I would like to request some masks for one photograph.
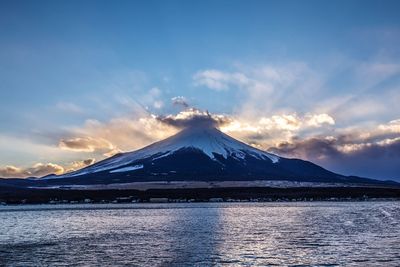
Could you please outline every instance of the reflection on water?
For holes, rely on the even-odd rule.
[[[0,266],[200,266],[257,266],[275,265],[382,266],[400,266],[400,202],[362,202],[342,203],[314,202],[310,203],[207,203],[108,205],[7,206],[0,208]]]

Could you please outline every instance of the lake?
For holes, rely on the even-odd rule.
[[[400,266],[400,202],[282,202],[280,203],[205,203],[119,204],[44,205],[0,206],[0,266],[264,266],[268,265],[287,266],[295,265],[308,266]]]

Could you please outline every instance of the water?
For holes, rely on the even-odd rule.
[[[354,202],[348,203],[322,202],[296,203],[208,203],[158,204],[62,205],[10,206],[0,207],[0,266],[265,266],[269,265],[288,266],[294,265],[309,266],[400,266],[400,202]]]

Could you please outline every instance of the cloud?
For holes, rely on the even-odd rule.
[[[200,86],[219,91],[231,89],[235,91],[237,105],[235,109],[235,113],[249,118],[254,117],[267,116],[274,113],[288,112],[296,110],[299,112],[313,112],[303,106],[310,104],[316,95],[316,91],[322,87],[322,83],[321,79],[307,64],[300,62],[291,62],[284,64],[265,64],[248,66],[244,65],[236,65],[234,71],[224,71],[215,69],[201,70],[193,75],[194,86]]]
[[[66,167],[65,168],[65,172],[69,172],[77,170],[88,166],[94,164],[96,160],[93,158],[89,158],[89,159],[74,161]]]
[[[335,120],[329,115],[325,113],[321,114],[307,115],[306,118],[306,124],[310,126],[319,127],[320,127],[325,124],[332,125],[336,124],[335,123]]]
[[[353,140],[345,136],[333,137],[333,136],[326,137],[314,137],[303,140],[294,138],[291,142],[282,142],[276,147],[272,147],[267,150],[284,156],[295,157],[312,160],[324,160],[336,158],[345,158],[357,156],[359,158],[379,157],[385,155],[390,157],[394,157],[398,160],[400,160],[400,137],[390,139],[389,138],[374,142],[361,142],[357,139]]]
[[[76,113],[81,114],[79,113],[84,113],[84,112],[83,108],[82,108],[77,105],[73,103],[67,102],[58,102],[56,105],[56,106],[59,110],[72,113]]]
[[[142,97],[141,95],[141,102],[151,106],[156,109],[160,109],[164,106],[164,102],[161,100],[162,92],[158,87],[152,87],[145,95],[144,93]]]
[[[30,167],[18,167],[10,165],[0,168],[0,178],[15,178],[38,177],[42,177],[51,174],[55,174],[59,175],[65,173],[77,170],[90,165],[97,161],[93,158],[89,158],[87,159],[74,161],[63,166],[59,164],[51,163],[37,163]]]
[[[378,56],[361,61],[338,56],[325,61],[321,64],[302,62],[286,62],[262,64],[237,64],[226,69],[204,69],[197,72],[192,77],[195,86],[210,89],[214,91],[231,90],[226,94],[235,105],[232,113],[236,116],[252,119],[281,113],[318,114],[328,114],[342,125],[349,125],[360,124],[365,121],[378,121],[390,119],[392,115],[400,112],[400,106],[396,104],[400,99],[399,86],[400,65],[396,62]]]
[[[42,164],[44,163],[38,163],[33,166],[33,167],[28,169],[28,172],[32,175],[36,177],[40,177],[45,175],[54,173],[55,174],[60,174],[64,172],[64,168],[61,166],[56,164],[50,163]]]
[[[329,137],[325,138],[321,137],[313,137],[308,139],[304,140],[293,138],[290,142],[286,141],[278,144],[278,146],[269,148],[268,150],[274,153],[284,156],[306,159],[322,159],[327,157],[338,156],[340,152],[335,145],[337,144],[338,140],[335,138]]]
[[[376,61],[372,62],[364,62],[358,65],[356,69],[356,75],[362,80],[365,85],[366,89],[369,89],[392,77],[400,74],[400,64],[396,63],[391,63]]]
[[[292,144],[282,145],[276,149],[270,149],[279,154],[283,154],[308,159],[329,169],[337,172],[349,175],[356,175],[366,177],[391,179],[400,180],[400,138],[394,139],[386,139],[376,143],[346,144],[336,144],[336,142],[324,139],[319,139],[315,138],[302,141]]]
[[[92,119],[88,120],[82,125],[70,128],[65,131],[65,135],[57,141],[58,147],[64,150],[79,153],[89,153],[98,160],[124,151],[130,151],[138,149],[153,142],[163,139],[172,135],[178,131],[177,128],[162,122],[156,115],[147,112],[143,112],[132,116],[124,116],[112,118],[111,120],[102,121]]]
[[[37,163],[31,167],[25,168],[21,168],[13,166],[8,166],[1,168],[0,169],[0,177],[5,178],[15,178],[36,177],[41,177],[50,174],[61,174],[64,172],[64,168],[61,166],[57,164],[49,163]]]
[[[0,168],[0,178],[15,178],[38,177],[42,177],[51,174],[62,174],[68,172],[74,171],[93,164],[96,160],[92,158],[81,160],[77,160],[67,164],[64,166],[58,164],[52,163],[37,163],[30,167],[25,168],[21,167],[12,166],[12,165]]]
[[[154,100],[153,107],[156,109],[160,109],[164,106],[164,102],[160,100],[156,100],[155,102]]]
[[[259,123],[261,125],[268,129],[269,128],[274,128],[284,130],[289,130],[293,131],[299,129],[301,125],[301,119],[295,114],[290,114],[288,115],[285,114],[281,115],[273,115],[272,117],[268,118],[264,117],[260,118]]]
[[[398,120],[393,120],[391,121],[387,124],[382,124],[378,126],[378,129],[384,131],[388,131],[394,133],[400,133],[400,119],[396,119]]]
[[[94,158],[90,158],[90,159],[83,160],[82,162],[84,166],[87,166],[92,164],[96,161],[95,160]]]
[[[116,100],[116,105],[111,104],[109,99],[101,100],[100,105],[110,105],[114,112],[116,110],[122,110],[121,107],[128,108],[129,111],[134,112],[138,114],[142,114],[144,112],[149,112],[149,110],[161,110],[164,106],[163,92],[160,88],[156,87],[152,87],[146,90],[135,90],[132,98],[132,92],[128,93],[127,92],[115,95],[112,100]],[[104,101],[107,101],[107,104],[104,104]],[[105,110],[108,112],[113,112],[109,110]]]
[[[364,127],[345,129],[336,129],[335,135],[328,135],[322,134],[304,138],[300,138],[296,136],[289,141],[281,142],[275,147],[271,147],[270,150],[290,156],[295,156],[303,158],[321,158],[333,156],[340,154],[346,154],[359,153],[367,149],[380,147],[381,148],[395,144],[400,140],[400,120],[394,120],[384,124],[382,124],[377,127],[368,128]]]
[[[110,151],[116,148],[114,146],[111,142],[103,138],[83,137],[75,137],[77,138],[65,139],[61,139],[59,143],[59,148],[63,149],[81,152],[87,152],[106,151]]]
[[[29,176],[29,173],[26,171],[21,169],[14,166],[6,166],[1,168],[0,169],[0,177],[3,178],[16,178],[25,177]]]
[[[243,141],[264,149],[282,142],[287,141],[296,136],[306,136],[313,135],[330,128],[335,124],[335,120],[328,114],[311,114],[299,115],[296,113],[291,113],[287,114],[279,114],[250,119],[238,116],[229,118],[228,122],[221,126],[221,130]]]
[[[172,104],[176,106],[180,106],[186,109],[187,108],[189,108],[189,105],[185,97],[181,96],[177,96],[172,98],[171,97]]]
[[[210,127],[219,127],[225,124],[230,122],[230,118],[228,116],[216,114],[212,114],[207,111],[203,111],[194,108],[190,108],[182,111],[175,115],[158,116],[157,119],[164,124],[178,128],[183,128],[195,126]]]
[[[206,70],[200,71],[193,75],[194,82],[196,86],[205,86],[211,89],[219,91],[228,90],[230,85],[237,86],[246,85],[249,81],[247,77],[242,73],[237,72],[233,73],[225,72],[213,69],[209,69],[211,70]]]
[[[327,168],[340,173],[351,175],[357,175],[367,177],[383,178],[400,179],[400,131],[396,128],[398,120],[394,120],[375,129],[352,129],[346,133],[345,130],[335,136],[329,136],[323,135],[306,138],[293,138],[289,141],[281,142],[276,146],[268,148],[268,151],[284,156],[299,158],[310,160]]]

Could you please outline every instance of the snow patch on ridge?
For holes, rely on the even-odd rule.
[[[129,166],[117,169],[115,169],[108,172],[110,173],[124,172],[131,171],[141,169],[143,168],[143,165],[136,165],[134,166]]]

